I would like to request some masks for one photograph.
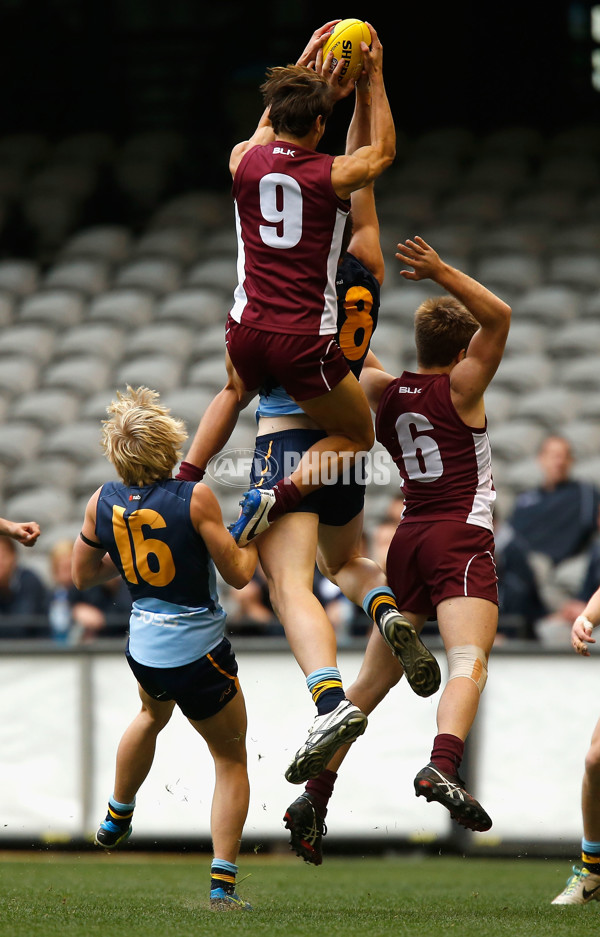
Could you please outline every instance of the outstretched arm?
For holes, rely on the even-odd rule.
[[[211,402],[203,414],[184,463],[205,471],[210,460],[223,449],[235,428],[239,414],[253,399],[256,393],[246,391],[233,366],[226,351],[227,383]],[[189,480],[199,480],[199,476],[187,475],[181,469],[176,478],[189,478]]]
[[[0,534],[14,539],[23,545],[30,547],[34,545],[40,535],[40,528],[37,522],[32,521],[28,522],[13,522],[0,517]]]
[[[364,66],[371,88],[370,135],[371,144],[361,147],[352,154],[336,157],[333,163],[331,173],[332,184],[337,195],[342,198],[349,198],[352,193],[374,181],[393,161],[395,156],[396,138],[394,123],[384,84],[382,65],[383,49],[376,32],[371,25],[367,23],[372,38],[371,49],[364,43],[361,44]]]
[[[397,258],[411,266],[413,270],[400,270],[401,275],[406,279],[415,280],[429,278],[461,302],[472,314],[480,325],[470,342],[465,357],[452,371],[451,380],[452,391],[462,399],[461,410],[467,410],[478,403],[496,371],[502,358],[510,326],[511,310],[507,304],[483,285],[463,272],[443,262],[436,252],[418,235],[414,240],[408,240],[403,244],[398,244]]]
[[[379,225],[375,202],[374,181],[366,186],[353,192],[351,196],[351,211],[352,235],[347,249],[373,274],[380,284],[383,283],[385,266],[381,246]],[[351,154],[361,147],[369,145],[371,137],[371,92],[367,75],[363,73],[356,85],[354,110],[347,134],[346,147],[346,154]]]
[[[116,577],[119,573],[108,554],[103,548],[91,546],[79,537],[74,542],[72,557],[72,578],[75,585],[78,589],[83,590],[105,582]],[[89,499],[86,510],[81,532],[88,541],[97,542],[97,536],[95,532],[97,504],[100,488]]]

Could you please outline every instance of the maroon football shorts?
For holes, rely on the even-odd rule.
[[[288,334],[258,330],[237,322],[229,315],[226,330],[226,345],[234,368],[248,391],[259,389],[268,378],[283,387],[297,401],[307,400],[323,395],[333,389],[349,372],[348,364],[333,336],[306,335]]]
[[[387,558],[387,579],[401,610],[433,616],[437,607],[443,600],[460,596],[483,598],[498,605],[497,577],[494,556],[494,540],[492,532],[482,527],[452,520],[442,521],[401,522],[389,547]]]

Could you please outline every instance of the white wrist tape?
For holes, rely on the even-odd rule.
[[[595,626],[587,617],[583,615],[579,615],[577,619],[579,621],[582,623],[583,627],[591,633]]]
[[[487,657],[480,647],[473,645],[465,645],[450,648],[447,653],[448,666],[449,670],[448,681],[457,677],[465,677],[472,680],[477,686],[481,695],[486,683],[488,674]]]

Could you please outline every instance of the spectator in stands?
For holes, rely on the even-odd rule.
[[[131,600],[126,585],[120,580],[113,580],[86,590],[78,590],[73,582],[71,570],[73,547],[72,540],[61,540],[54,545],[50,554],[52,584],[50,593],[49,620],[53,638],[60,643],[69,644],[89,643],[101,637],[124,634],[127,630],[131,607]]]
[[[547,614],[536,624],[536,632],[541,639],[561,643],[568,643],[571,623],[575,613],[572,603],[576,597],[581,576],[592,540],[597,531],[597,521],[600,504],[600,491],[592,484],[575,479],[572,475],[574,460],[570,444],[564,437],[552,434],[545,438],[538,452],[538,460],[542,474],[542,481],[540,485],[519,495],[509,522],[514,531],[522,540],[528,552],[528,557],[536,576],[540,597]]]
[[[521,535],[516,533],[508,522],[499,523],[495,518],[495,557],[498,582],[499,619],[497,640],[499,644],[504,638],[514,638],[526,640],[536,640],[535,623],[546,615],[547,611],[541,599],[536,576],[529,559],[529,554],[527,546]]]
[[[48,621],[49,593],[41,578],[32,570],[19,563],[17,541],[14,535],[0,536],[0,638],[25,638],[50,636]],[[25,535],[29,537],[34,536],[35,530]]]
[[[240,589],[231,589],[229,596],[231,606],[228,612],[228,630],[234,634],[244,636],[255,636],[284,634],[283,630],[276,617],[270,601],[268,587],[264,573],[258,563],[253,577],[247,585]]]

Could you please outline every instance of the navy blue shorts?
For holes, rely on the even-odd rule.
[[[311,447],[313,443],[327,435],[323,430],[297,429],[280,431],[269,435],[264,435],[256,437],[255,450],[250,477],[252,487],[271,488],[284,477],[289,476],[296,467],[305,451]],[[333,526],[344,526],[363,510],[365,495],[365,482],[360,480],[361,469],[352,467],[345,472],[340,479],[305,496],[294,511],[317,514],[320,523]]]
[[[226,637],[208,654],[186,665],[170,668],[161,668],[146,666],[134,660],[127,649],[126,656],[129,665],[138,682],[149,696],[158,701],[167,701],[174,700],[186,717],[195,720],[203,720],[215,715],[237,694],[239,686],[237,675],[238,667],[233,650]]]

